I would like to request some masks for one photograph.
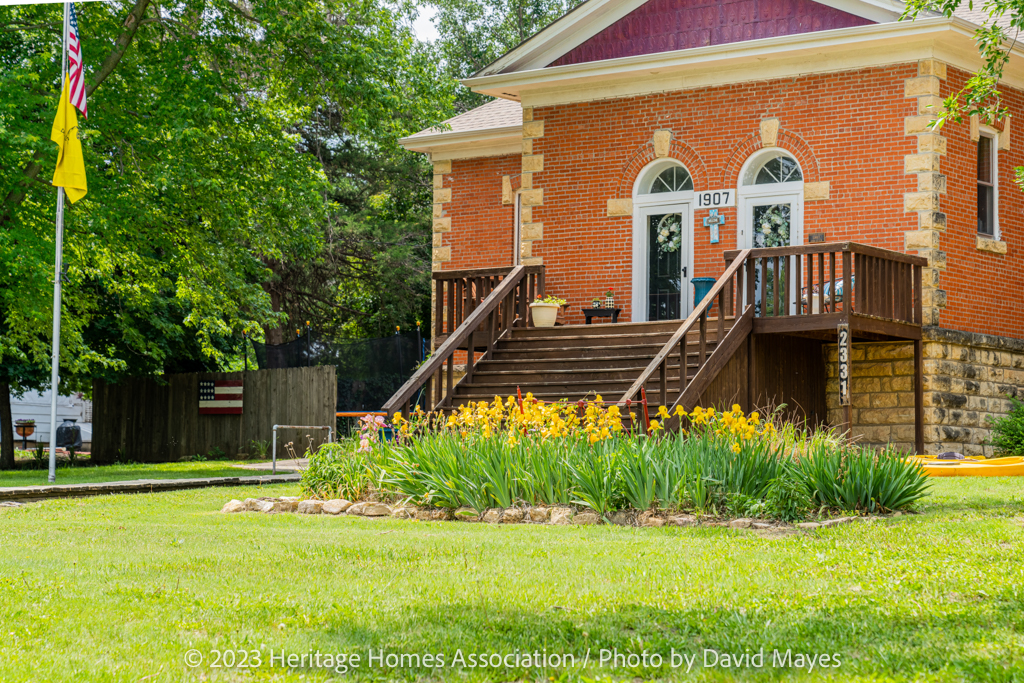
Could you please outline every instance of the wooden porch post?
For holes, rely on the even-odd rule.
[[[752,330],[747,339],[747,413],[756,409],[754,403],[757,397],[756,388],[756,370],[754,334]]]
[[[922,340],[918,339],[914,341],[914,362],[915,382],[914,386],[915,396],[915,448],[918,455],[924,454],[924,435],[923,412],[923,365]]]

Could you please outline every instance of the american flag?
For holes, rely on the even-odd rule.
[[[199,381],[199,415],[243,414],[243,380],[212,380],[210,381]]]
[[[74,7],[74,3],[70,3],[70,25],[68,39],[68,75],[70,83],[70,101],[83,115],[87,117],[86,89],[82,54],[76,15]]]

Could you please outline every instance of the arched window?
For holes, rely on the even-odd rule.
[[[782,152],[776,152],[758,160],[760,163],[751,164],[744,175],[743,185],[767,185],[803,181],[802,174],[798,162],[792,157]]]
[[[653,194],[692,191],[693,187],[692,177],[686,168],[675,162],[668,161],[658,164],[649,169],[640,182],[639,194]]]

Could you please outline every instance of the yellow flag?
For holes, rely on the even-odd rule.
[[[87,194],[87,185],[84,161],[81,144],[78,133],[77,113],[69,98],[69,83],[66,77],[58,108],[51,132],[51,140],[59,146],[59,155],[52,183],[55,186],[62,186],[71,202],[75,203]]]

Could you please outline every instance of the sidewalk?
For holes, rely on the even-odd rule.
[[[250,486],[300,482],[301,478],[299,473],[293,471],[280,474],[267,474],[252,476],[224,477],[184,479],[143,479],[111,482],[13,487],[0,487],[0,501],[29,501],[53,498],[71,498],[126,493],[144,493],[224,486]],[[264,469],[259,466],[249,465],[245,469]],[[290,464],[283,469],[292,469],[290,463],[296,461],[286,461]],[[279,472],[284,464],[279,462]],[[265,469],[271,468],[268,462]]]

